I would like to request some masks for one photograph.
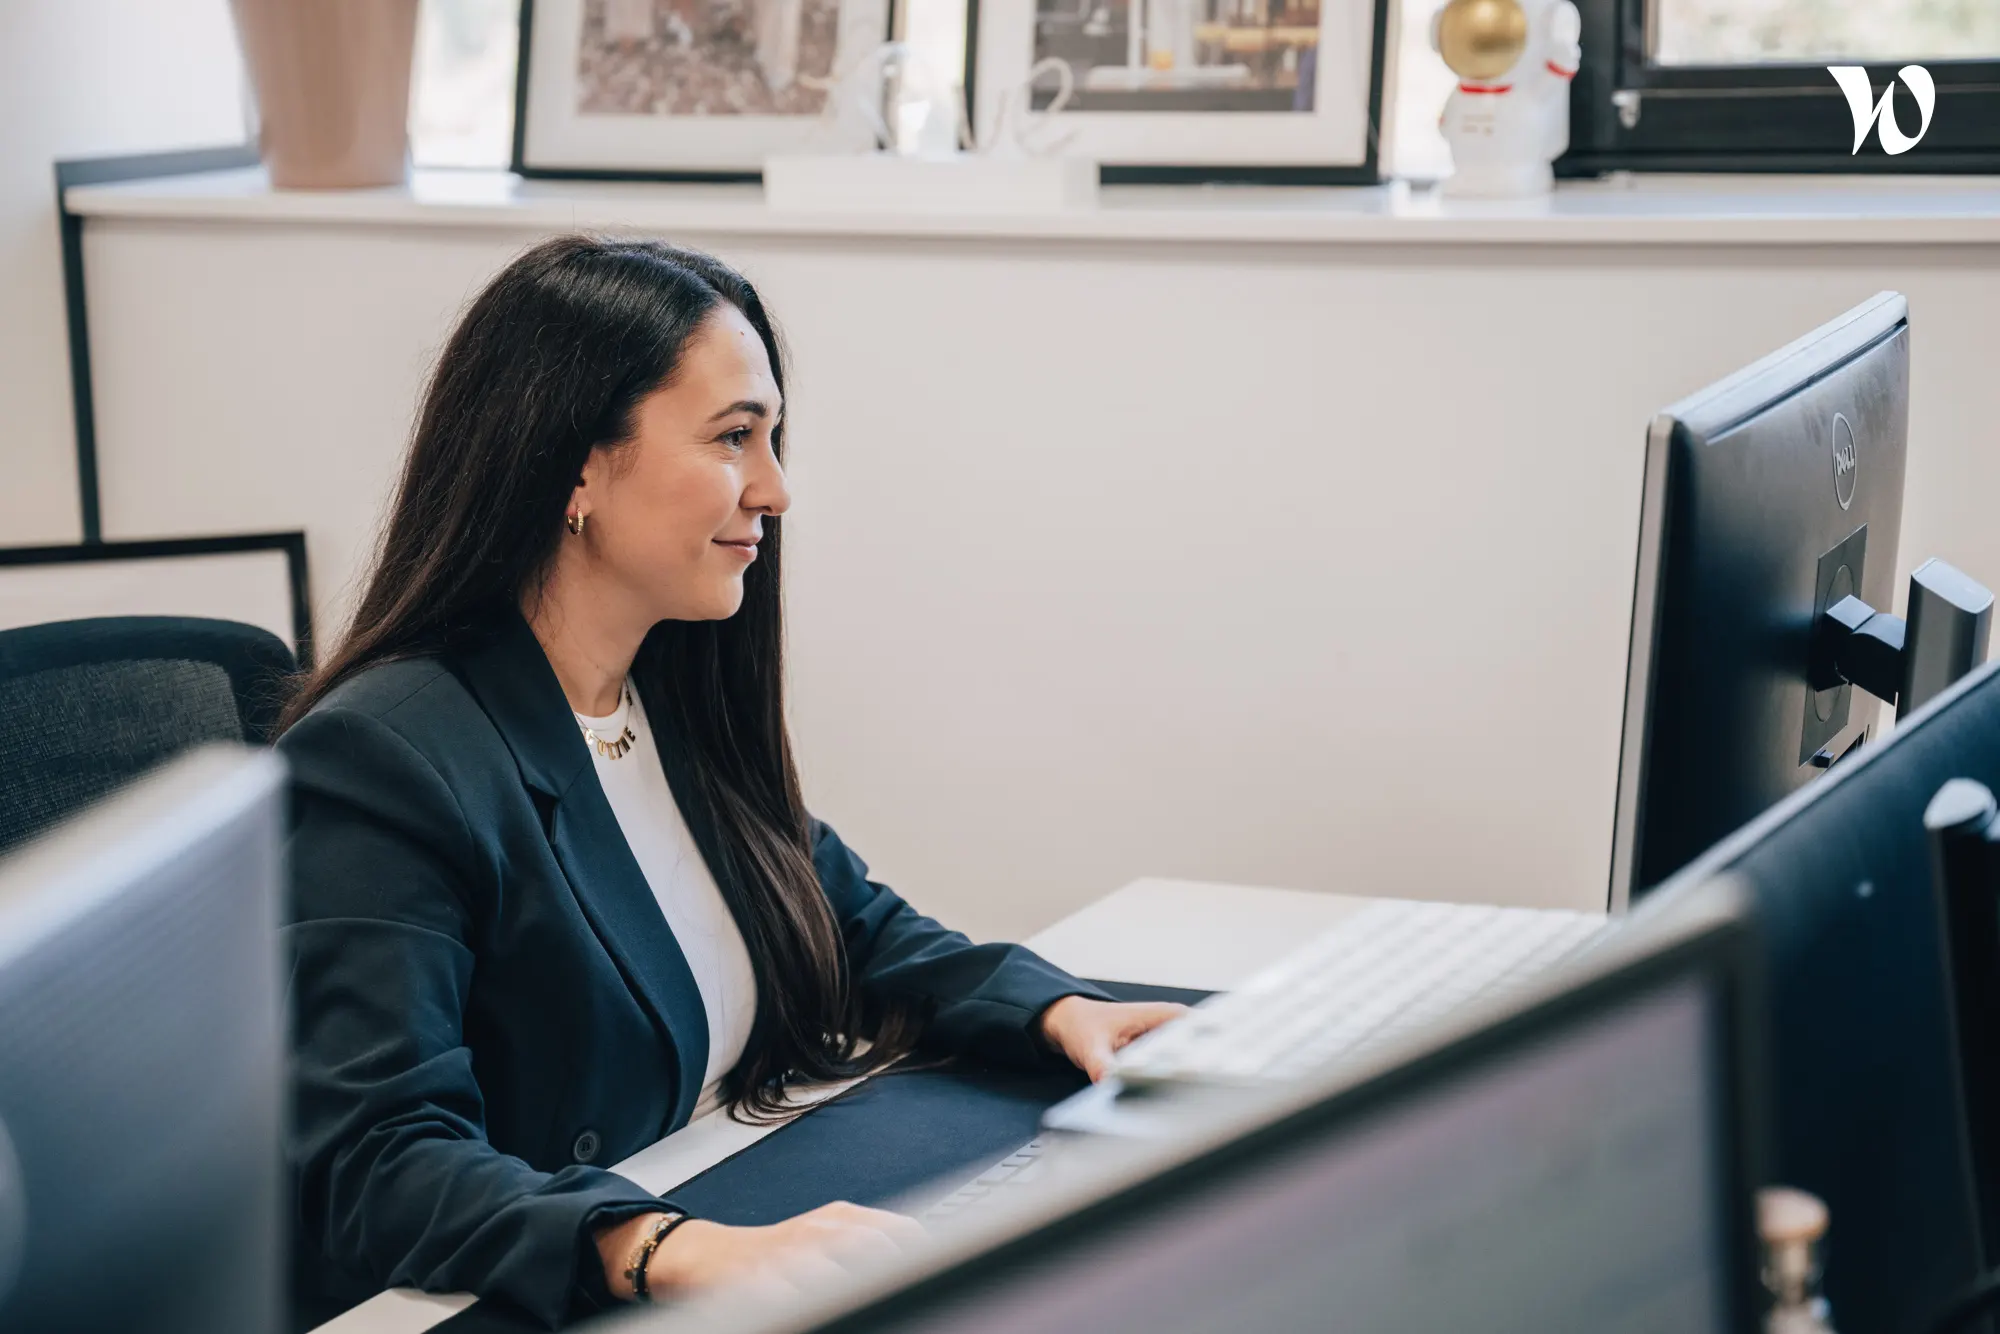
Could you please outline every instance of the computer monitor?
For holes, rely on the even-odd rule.
[[[1823,613],[1851,593],[1876,610],[1893,605],[1908,423],[1910,340],[1905,299],[1886,292],[1751,367],[1659,413],[1648,434],[1609,897],[1613,912],[1843,757],[1876,720],[1877,702],[1848,684],[1812,690],[1815,631]]]
[[[273,754],[233,749],[193,752],[0,860],[0,1330],[76,1334],[144,1329],[162,1334],[266,1334],[283,1322],[283,1026],[276,928],[280,885],[282,764]]]
[[[1916,1329],[1989,1264],[2000,1263],[1991,1237],[1983,1251],[1958,1081],[1943,925],[1934,887],[1924,812],[1931,797],[1948,779],[1966,777],[2000,789],[2000,664],[1976,671],[1811,787],[1793,795],[1700,857],[1640,904],[1639,917],[1722,873],[1744,883],[1758,920],[1770,1061],[1771,1180],[1811,1190],[1830,1206],[1826,1285],[1837,1329]]]
[[[1086,1329],[1098,1334],[1276,1334],[1327,1327],[1363,1334],[1481,1331],[1712,1334],[1757,1328],[1756,1257],[1749,1219],[1757,1137],[1741,904],[1722,891],[1703,908],[1630,929],[1524,1003],[1435,1037],[1387,1067],[1337,1074],[1217,1124],[1099,1179],[1028,1192],[1026,1210],[866,1286],[789,1312],[745,1314],[736,1298],[629,1326],[655,1330],[793,1330],[1029,1334]],[[1134,1153],[1129,1141],[1087,1139],[1075,1150]]]

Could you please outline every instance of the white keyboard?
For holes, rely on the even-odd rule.
[[[1116,1054],[1110,1073],[1127,1084],[1206,1083],[1254,1084],[1285,1081],[1396,1038],[1466,1003],[1515,988],[1608,929],[1604,915],[1564,911],[1384,900],[1369,904],[1293,954],[1254,975],[1239,989],[1207,999],[1186,1016],[1143,1036]]]

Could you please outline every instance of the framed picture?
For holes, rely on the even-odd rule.
[[[1101,161],[1106,182],[1232,181],[1313,184],[1374,183],[1377,179],[1390,8],[1389,0],[969,0],[966,81],[975,124],[982,140],[991,133],[1005,101],[1044,111],[1059,94],[1062,75],[1045,61],[1067,65],[1073,90],[1050,134],[1072,136],[1064,150]],[[1020,91],[1038,65],[1043,70],[1023,100]]]
[[[615,179],[754,179],[771,153],[864,151],[874,146],[872,136],[858,117],[825,115],[835,82],[889,37],[893,0],[522,0],[512,168],[525,176]]]
[[[304,534],[298,531],[225,537],[105,542],[0,549],[0,630],[61,620],[123,615],[192,616],[238,621],[266,629],[285,642],[304,667],[312,662],[312,632]]]

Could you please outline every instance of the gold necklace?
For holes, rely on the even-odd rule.
[[[629,726],[630,712],[633,703],[629,683],[623,688],[623,700],[626,710],[626,720],[620,724],[620,734],[610,739],[600,737],[591,727],[584,723],[581,715],[574,714],[584,738],[596,751],[599,756],[610,760],[614,760],[624,757],[636,741],[636,735]]]

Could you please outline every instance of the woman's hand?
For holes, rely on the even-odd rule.
[[[1093,1083],[1103,1077],[1113,1053],[1139,1036],[1187,1012],[1187,1005],[1160,1002],[1130,1003],[1105,1002],[1074,995],[1058,1000],[1044,1011],[1039,1025],[1043,1038],[1086,1073]]]
[[[656,1250],[647,1268],[649,1294],[661,1298],[746,1279],[796,1284],[838,1275],[863,1263],[893,1258],[925,1234],[922,1226],[906,1216],[837,1201],[775,1224],[762,1226],[731,1226],[693,1218],[675,1228]],[[624,1270],[661,1215],[649,1214],[599,1230],[595,1238],[611,1294],[629,1301],[635,1294]]]

